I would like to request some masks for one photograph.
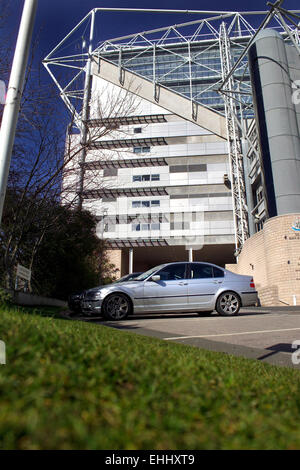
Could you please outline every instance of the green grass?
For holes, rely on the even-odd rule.
[[[0,315],[0,338],[7,344],[7,364],[0,367],[0,449],[233,449],[300,449],[300,373],[295,370],[276,367],[249,360],[119,331],[98,325],[55,318],[58,310],[49,308],[44,317],[45,309],[36,310],[7,308],[2,307]]]

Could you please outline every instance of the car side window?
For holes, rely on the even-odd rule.
[[[213,273],[215,278],[225,277],[224,276],[224,271],[216,267],[213,267]]]
[[[206,264],[202,264],[192,263],[191,266],[191,279],[198,279],[211,278],[213,277],[213,273],[212,266]]]
[[[167,266],[157,273],[158,274],[160,275],[162,281],[167,281],[184,279],[186,278],[185,273],[186,269],[186,265],[183,263],[181,264],[175,264]]]

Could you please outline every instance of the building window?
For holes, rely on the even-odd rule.
[[[149,153],[151,149],[149,146],[146,146],[142,147],[133,147],[133,152],[136,154],[145,153]]]
[[[160,206],[160,201],[158,200],[152,200],[151,202],[151,206],[156,207]]]
[[[134,223],[136,224],[132,224],[132,230],[135,231],[139,231],[160,230],[160,223],[144,223],[140,224]]]
[[[132,180],[134,182],[138,182],[153,181],[159,181],[160,179],[160,175],[158,174],[155,174],[151,175],[133,175]]]
[[[144,201],[132,201],[132,208],[149,207],[159,207],[160,205],[160,200],[146,200]]]
[[[140,127],[136,128],[134,128],[134,134],[138,134],[142,133],[142,128]]]

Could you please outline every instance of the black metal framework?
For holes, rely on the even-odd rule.
[[[146,247],[155,247],[159,246],[164,247],[169,245],[166,239],[145,239],[139,238],[141,239],[114,239],[106,240],[106,244],[108,248],[115,249],[129,248]]]
[[[158,157],[157,158],[149,157],[147,158],[126,159],[120,160],[111,160],[86,162],[82,163],[86,171],[87,170],[98,170],[110,168],[120,168],[145,167],[168,166],[167,159]]]
[[[162,136],[157,138],[132,139],[119,139],[103,141],[92,142],[88,143],[87,147],[91,149],[107,149],[126,148],[135,147],[148,146],[152,146],[167,145],[167,141]]]
[[[83,197],[86,199],[97,199],[110,196],[117,197],[136,197],[151,196],[168,195],[167,190],[163,187],[152,187],[147,188],[126,188],[104,189],[106,188],[88,190],[83,193]]]
[[[125,125],[145,124],[162,123],[167,122],[165,115],[160,114],[158,115],[152,115],[130,116],[120,116],[108,118],[101,118],[89,119],[86,123],[89,128],[95,128],[103,126],[108,128]]]

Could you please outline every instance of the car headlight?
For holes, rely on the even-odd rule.
[[[86,298],[90,300],[97,300],[101,299],[102,295],[102,293],[100,289],[99,291],[89,292],[86,294]]]
[[[95,293],[94,296],[94,300],[98,300],[102,298],[102,293],[103,292],[99,291]]]

